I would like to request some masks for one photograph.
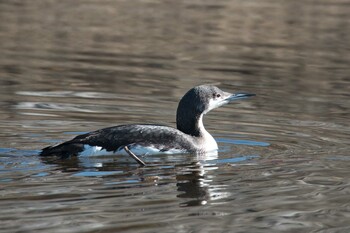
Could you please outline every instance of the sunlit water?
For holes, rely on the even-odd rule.
[[[0,1],[0,232],[346,232],[350,232],[350,160],[349,153],[350,125],[349,120],[350,98],[350,3],[341,0],[323,1],[152,1],[14,1]],[[247,91],[258,94],[255,98],[231,104],[211,112],[204,119],[206,127],[217,139],[220,149],[217,156],[201,156],[187,155],[142,157],[149,166],[141,168],[131,159],[126,157],[74,158],[68,160],[42,159],[37,155],[41,148],[66,140],[85,132],[108,126],[131,123],[159,123],[174,126],[177,103],[183,94],[192,87],[204,83],[212,83],[227,91]]]

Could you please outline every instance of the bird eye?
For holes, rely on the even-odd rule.
[[[213,98],[217,98],[221,97],[221,94],[217,93],[214,93],[213,96]]]

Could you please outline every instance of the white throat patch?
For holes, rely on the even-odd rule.
[[[227,103],[224,99],[210,99],[208,104],[208,108],[202,113],[205,114],[212,110],[221,106]]]
[[[203,122],[203,114],[202,114],[199,119],[199,123],[198,126],[200,130],[203,134],[203,146],[202,150],[207,152],[214,151],[218,150],[218,146],[216,141],[209,132],[208,133],[204,127]]]

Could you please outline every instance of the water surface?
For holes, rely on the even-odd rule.
[[[0,1],[0,232],[349,232],[350,202],[349,142],[350,138],[349,109],[350,75],[350,4],[346,1],[239,1],[156,1],[17,1]],[[258,94],[255,98],[231,104],[211,112],[204,119],[207,130],[213,134],[220,147],[218,155],[197,157],[193,155],[153,156],[143,158],[148,165],[141,169],[133,160],[124,157],[76,158],[70,160],[42,159],[37,155],[41,148],[99,128],[128,123],[159,123],[174,126],[177,103],[183,94],[192,87],[204,83],[212,83],[227,91],[245,91]]]

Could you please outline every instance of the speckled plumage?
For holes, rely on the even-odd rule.
[[[83,148],[85,144],[92,146],[99,146],[103,148],[107,151],[117,152],[127,145],[132,150],[133,146],[142,146],[146,147],[149,146],[157,148],[162,152],[165,152],[171,149],[183,150],[185,152],[194,152],[198,149],[195,146],[194,139],[191,137],[174,128],[160,125],[134,124],[129,125],[123,125],[112,127],[102,129],[77,136],[71,140],[54,147],[50,147],[44,148],[41,155],[48,155],[56,152],[66,157],[72,154],[78,154]]]

